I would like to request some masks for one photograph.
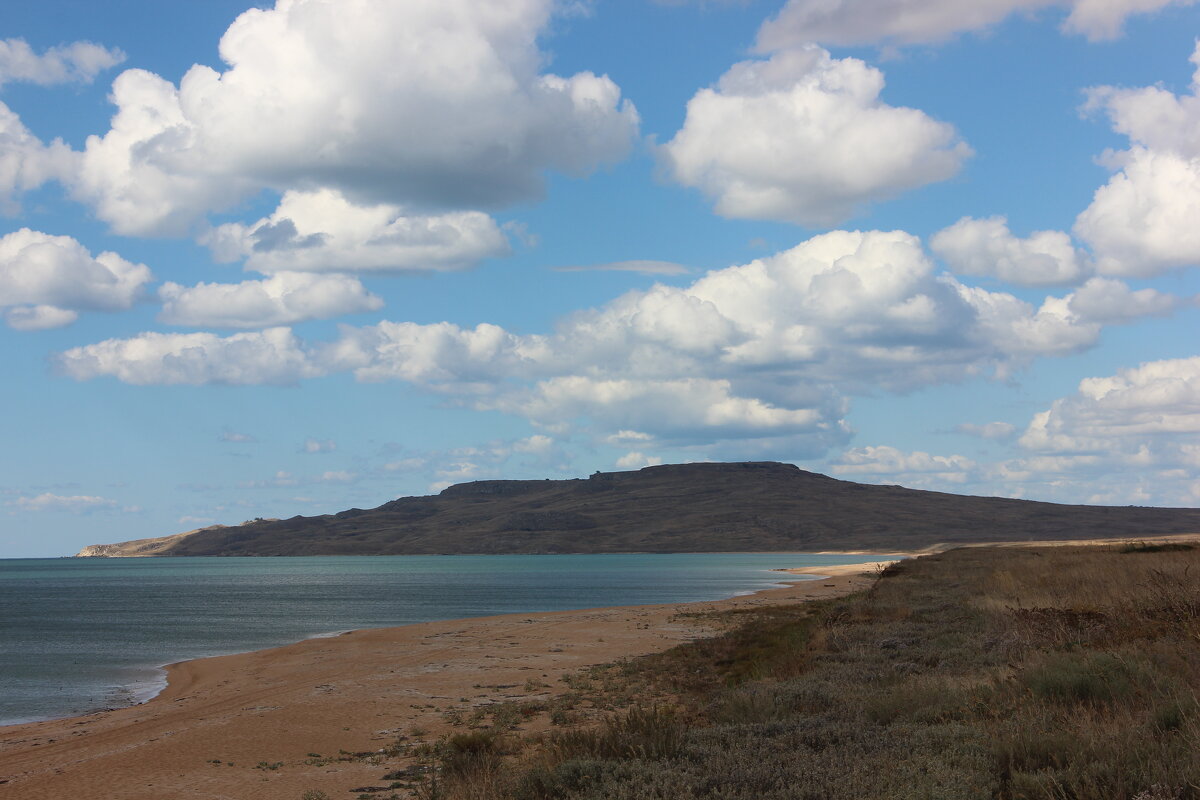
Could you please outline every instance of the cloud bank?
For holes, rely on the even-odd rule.
[[[430,324],[386,321],[361,327],[343,325],[334,341],[305,342],[283,327],[236,335],[151,333],[74,348],[58,356],[59,369],[80,381],[107,375],[136,384],[287,383],[348,371],[362,382],[403,381],[471,408],[516,414],[549,432],[585,431],[599,441],[615,436],[640,451],[665,444],[764,453],[782,450],[814,456],[849,439],[846,396],[879,388],[900,392],[992,373],[1003,378],[1038,357],[1067,355],[1093,346],[1104,326],[1174,309],[1173,300],[1149,289],[1134,291],[1113,279],[1094,279],[1074,292],[1034,306],[1010,294],[969,287],[938,271],[917,238],[901,231],[833,231],[766,258],[709,273],[685,287],[658,286],[624,294],[601,307],[568,315],[548,334],[517,334],[488,323],[466,328],[446,322]]]

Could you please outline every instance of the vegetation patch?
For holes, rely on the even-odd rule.
[[[1003,549],[968,548],[908,561],[899,569],[884,571],[871,590],[842,599],[724,614],[725,633],[646,657],[590,669],[570,677],[555,695],[492,716],[492,724],[406,750],[412,765],[387,776],[407,781],[388,787],[425,800],[675,800],[871,800],[921,798],[944,800],[1200,800],[1200,584],[1200,547],[1139,550],[1132,560],[1126,547]],[[544,715],[540,733],[523,730],[526,722]]]

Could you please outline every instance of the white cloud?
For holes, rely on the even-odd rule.
[[[333,452],[337,449],[337,443],[333,440],[319,440],[312,438],[307,438],[302,447],[301,451],[308,454],[317,454]]]
[[[219,436],[219,440],[223,442],[234,443],[255,443],[259,440],[252,435],[233,431],[229,429],[225,429]]]
[[[1017,13],[1055,7],[1068,7],[1071,11],[1063,24],[1064,31],[1081,34],[1094,41],[1120,36],[1125,19],[1136,14],[1152,12],[1171,5],[1192,5],[1196,0],[972,0],[965,2],[958,0],[789,0],[780,13],[760,28],[757,48],[768,51],[812,41],[833,45],[890,44],[897,45],[938,42],[962,32],[984,30]]]
[[[918,486],[932,479],[954,483],[962,483],[969,480],[977,467],[975,461],[959,455],[940,456],[921,451],[906,452],[890,446],[870,446],[848,450],[831,464],[833,473],[841,475],[868,476],[879,478],[886,476],[895,479],[902,479],[905,485]]]
[[[637,451],[630,451],[616,460],[615,465],[618,469],[640,469],[649,466],[656,466],[662,464],[662,459],[657,457],[648,457],[642,453]]]
[[[1121,157],[1121,168],[1106,185],[1097,190],[1091,204],[1077,218],[1074,231],[1096,254],[1098,270],[1103,274],[1136,277],[1152,277],[1170,269],[1200,265],[1200,227],[1194,223],[1200,216],[1200,158],[1185,158],[1173,152],[1159,152],[1136,146]]]
[[[17,114],[0,101],[0,214],[15,214],[19,209],[18,199],[22,193],[32,190],[51,180],[64,178],[72,173],[78,158],[61,139],[56,139],[48,146],[28,130]]]
[[[43,493],[33,497],[20,497],[8,504],[24,511],[43,512],[66,512],[78,514],[86,514],[90,512],[116,509],[118,505],[115,501],[97,496],[63,496],[50,493]]]
[[[884,84],[883,73],[854,58],[834,59],[822,48],[806,46],[773,54],[769,59],[739,62],[724,74],[715,88],[702,89],[689,102],[683,128],[658,151],[672,179],[699,189],[716,200],[715,211],[725,217],[778,220],[813,226],[833,224],[853,215],[864,205],[954,175],[971,152],[950,125],[936,121],[917,109],[889,106],[879,98]]]
[[[91,83],[97,74],[118,64],[125,60],[125,54],[118,49],[109,49],[90,42],[80,41],[52,47],[39,55],[22,39],[0,40],[0,86],[9,82],[29,82],[45,86],[63,83]]]
[[[517,453],[544,456],[553,452],[557,445],[553,438],[542,434],[535,434],[525,438],[515,441],[512,446],[513,451]]]
[[[324,373],[288,328],[271,328],[263,331],[237,334],[223,338],[210,333],[168,334],[148,332],[129,339],[113,339],[68,350],[56,357],[56,365],[64,373],[78,381],[112,375],[123,382],[137,385],[212,384],[292,384],[303,378],[315,377]]]
[[[367,291],[359,280],[346,276],[280,272],[266,279],[246,281],[236,284],[202,283],[190,288],[171,282],[162,285],[157,292],[164,305],[158,320],[174,325],[198,327],[252,328],[289,324],[314,319],[323,319],[346,314],[378,310],[384,301]]]
[[[220,40],[220,55],[230,67],[222,73],[200,64],[191,68],[177,86],[151,73],[129,69],[115,80],[112,97],[118,109],[108,134],[88,139],[77,195],[95,206],[97,215],[123,234],[184,233],[208,211],[223,208],[263,187],[285,190],[337,189],[360,205],[387,203],[418,211],[500,207],[540,196],[546,169],[577,176],[626,156],[637,133],[638,113],[609,78],[584,72],[568,77],[539,73],[545,58],[536,43],[553,10],[552,0],[482,3],[477,0],[358,0],[333,4],[311,0],[290,0],[270,9],[250,9],[237,18]]]
[[[955,432],[990,440],[1001,440],[1013,437],[1016,432],[1016,427],[1010,423],[1002,422],[991,422],[980,425],[969,423],[962,423],[954,427]]]
[[[963,218],[953,225],[936,233],[930,240],[930,247],[955,272],[962,275],[991,276],[1015,284],[1029,286],[1046,286],[1078,283],[1092,271],[1086,257],[1073,245],[1068,234],[1058,231],[1039,231],[1024,239],[1014,237],[1003,216],[984,219]]]
[[[1065,31],[1082,34],[1092,41],[1113,39],[1120,36],[1126,19],[1137,14],[1151,13],[1170,6],[1189,6],[1194,4],[1197,0],[1075,0],[1071,5],[1071,13],[1065,21],[1063,27]]]
[[[646,380],[598,380],[580,376],[564,376],[538,382],[531,392],[506,396],[493,401],[481,401],[480,406],[519,414],[541,425],[586,418],[602,431],[633,427],[654,430],[656,439],[686,442],[807,434],[829,445],[845,437],[846,431],[837,419],[830,420],[826,408],[784,408],[753,397],[738,396],[729,381],[704,379]]]
[[[1091,278],[1082,286],[1065,298],[1068,309],[1082,320],[1111,324],[1128,323],[1147,316],[1168,316],[1182,304],[1178,297],[1147,288],[1132,291],[1127,284],[1112,278]]]
[[[465,269],[488,257],[507,256],[511,251],[506,237],[490,216],[474,210],[431,215],[406,214],[401,207],[387,204],[363,206],[349,202],[340,192],[328,188],[315,191],[287,191],[273,214],[248,225],[240,223],[224,224],[202,237],[218,261],[245,260],[245,268],[268,273],[287,271],[360,271],[383,272],[445,271]]]
[[[654,437],[647,433],[643,432],[627,430],[620,430],[604,438],[606,443],[616,446],[625,446],[653,441]]]
[[[342,328],[342,338],[329,350],[329,362],[343,369],[353,369],[357,378],[364,381],[376,381],[400,379],[426,386],[457,391],[470,391],[471,387],[482,384],[488,386],[508,375],[516,377],[535,369],[537,360],[545,355],[537,337],[519,337],[495,325],[481,324],[470,330],[450,323],[422,324],[384,321],[376,325],[362,328]]]
[[[21,331],[30,331],[45,330],[63,327],[72,323],[78,318],[78,312],[49,305],[36,305],[32,306],[20,306],[6,310],[4,314],[5,321],[11,328]]]
[[[1075,394],[1055,401],[1049,409],[1036,415],[1020,439],[1021,445],[1029,449],[1053,453],[1135,454],[1146,447],[1168,448],[1175,452],[1187,444],[1200,454],[1200,357],[1147,362],[1135,368],[1121,370],[1114,376],[1083,379]]]
[[[1107,153],[1102,161],[1117,171],[1108,183],[1096,191],[1091,204],[1076,218],[1075,234],[1092,248],[1100,273],[1108,275],[1150,277],[1174,268],[1200,265],[1200,227],[1195,222],[1200,215],[1200,42],[1190,58],[1197,67],[1190,94],[1178,96],[1162,88],[1119,89],[1107,86],[1090,89],[1086,109],[1106,112],[1115,130],[1129,137],[1131,148],[1118,153]]]
[[[349,370],[361,381],[401,380],[448,397],[455,403],[523,416],[548,434],[584,429],[595,439],[641,453],[655,447],[717,445],[731,452],[740,440],[760,454],[784,446],[794,453],[816,454],[847,441],[845,394],[882,389],[901,391],[993,373],[1003,378],[1037,357],[1071,354],[1092,346],[1106,323],[1169,310],[1174,301],[1151,290],[1134,291],[1111,279],[1094,279],[1066,297],[1048,297],[1037,307],[1012,295],[963,285],[949,275],[939,275],[917,238],[901,231],[837,231],[812,238],[789,250],[745,264],[711,272],[685,287],[657,286],[625,294],[600,307],[566,316],[550,334],[517,334],[488,323],[466,328],[447,322],[428,324],[385,321],[365,327],[342,326],[334,342],[304,344],[285,328],[236,336],[148,334],[69,350],[59,358],[61,369],[80,380],[109,374],[131,383],[284,383]]]
[[[1035,495],[1039,499],[1110,504],[1194,505],[1197,473],[1200,468],[1200,357],[1144,363],[1111,376],[1083,379],[1075,393],[1054,401],[1048,409],[1035,414],[1017,442],[1027,455],[991,465],[986,470],[994,486],[1005,487],[1012,496]]]
[[[37,330],[69,324],[77,317],[77,310],[115,311],[131,308],[153,275],[145,265],[131,263],[112,252],[104,252],[94,257],[79,242],[68,236],[54,236],[24,228],[0,237],[0,309],[6,309],[5,318],[10,326],[20,330]]]

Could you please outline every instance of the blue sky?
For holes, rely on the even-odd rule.
[[[0,557],[69,555],[85,544],[161,535],[211,524],[365,507],[472,479],[565,477],[681,461],[775,459],[851,480],[1062,502],[1194,506],[1200,499],[1200,189],[1199,8],[1188,0],[747,0],[743,2],[384,0],[99,4],[54,0],[7,3],[0,21],[0,353],[6,377],[0,400]]]

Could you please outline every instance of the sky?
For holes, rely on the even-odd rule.
[[[856,482],[1071,503],[1170,506],[1200,505],[1200,6],[1192,0],[364,0],[168,3],[154,0],[11,0],[0,16],[0,558],[70,555],[86,544],[165,535],[202,526],[361,508],[475,479],[572,478],[663,463],[773,459]]]

